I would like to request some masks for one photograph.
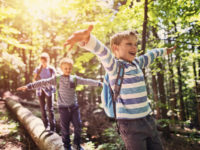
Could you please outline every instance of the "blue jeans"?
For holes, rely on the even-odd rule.
[[[42,118],[45,128],[49,127],[50,125],[50,130],[53,131],[57,130],[56,129],[56,125],[54,116],[54,112],[53,103],[54,97],[53,93],[52,96],[47,96],[44,92],[43,90],[41,96],[39,96],[40,107],[42,116]],[[50,117],[47,117],[47,109],[48,111],[48,116]],[[46,101],[45,103],[45,99],[46,97]]]
[[[149,115],[145,117],[144,118],[128,120],[119,120],[117,121],[119,128],[120,134],[125,144],[127,150],[163,150],[163,147],[160,139],[159,136],[154,119],[152,116]]]
[[[74,135],[75,133],[74,140],[74,144],[76,145],[80,145],[81,141],[81,121],[79,107],[76,103],[75,105],[74,105],[67,107],[59,107],[60,120],[61,132],[62,136],[62,140],[64,144],[64,147],[67,148],[71,147],[70,140],[70,131],[69,126],[70,128],[70,123],[71,121],[74,127]]]

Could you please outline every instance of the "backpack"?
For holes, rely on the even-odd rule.
[[[35,81],[36,79],[36,81],[41,79],[40,76],[40,74],[42,70],[42,65],[41,65],[37,73],[36,74]],[[53,75],[53,70],[50,66],[49,69],[51,76]]]
[[[121,87],[121,85],[123,81],[124,71],[125,67],[123,63],[124,62],[118,61],[119,69],[117,73],[117,78],[115,82],[114,91],[111,88],[109,81],[109,77],[107,73],[106,74],[104,78],[103,87],[101,94],[101,97],[103,108],[107,116],[111,118],[115,118],[116,120],[116,102],[118,97],[120,93]]]

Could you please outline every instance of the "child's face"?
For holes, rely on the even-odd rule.
[[[47,59],[43,58],[41,58],[40,61],[43,66],[46,66],[47,64]]]
[[[72,64],[66,63],[65,63],[61,65],[61,69],[64,75],[69,76],[71,74],[72,68]]]
[[[125,60],[131,62],[135,59],[138,48],[137,50],[137,38],[135,36],[131,36],[125,39],[123,39],[119,45],[115,45],[114,47],[114,51],[117,58]]]

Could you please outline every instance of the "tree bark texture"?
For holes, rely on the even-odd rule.
[[[33,140],[36,144],[41,150],[64,150],[64,149],[61,137],[57,134],[56,133],[50,134],[48,132],[44,132],[45,128],[43,124],[42,120],[35,116],[26,108],[16,101],[11,99],[12,98],[7,98],[6,100],[6,104],[9,109],[15,114],[17,118],[31,136]]]

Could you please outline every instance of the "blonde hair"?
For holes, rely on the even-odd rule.
[[[69,64],[73,65],[73,60],[70,58],[69,58],[65,57],[67,58],[62,58],[60,61],[60,68],[61,66],[61,65],[65,64]]]
[[[137,32],[135,31],[122,31],[124,32],[120,32],[114,35],[110,38],[110,45],[112,50],[112,45],[115,44],[115,45],[119,45],[123,39],[126,39],[132,36],[136,37],[137,40]]]

